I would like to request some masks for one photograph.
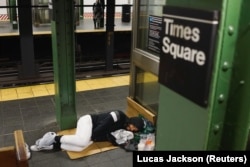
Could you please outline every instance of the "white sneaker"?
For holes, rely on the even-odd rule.
[[[54,132],[49,132],[45,133],[43,137],[37,142],[35,143],[38,144],[39,147],[49,146],[53,144],[55,142],[54,138],[55,140],[56,133]]]
[[[25,143],[25,147],[26,155],[27,159],[30,159],[31,155],[31,153],[29,149],[29,145],[28,147],[27,143]]]
[[[52,150],[53,148],[53,143],[55,142],[54,137],[55,139],[56,133],[54,132],[47,132],[43,137],[37,140],[36,141],[35,145],[33,145],[29,148],[33,151],[49,150]]]
[[[36,145],[32,145],[31,147],[30,145],[30,150],[35,151],[49,150],[52,150],[53,149],[53,145],[40,147]]]

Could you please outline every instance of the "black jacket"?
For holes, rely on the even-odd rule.
[[[93,125],[92,132],[92,141],[108,141],[111,132],[121,129],[126,129],[126,126],[128,118],[122,111],[118,111],[117,109],[116,113],[118,113],[118,121],[116,122],[114,122],[112,115],[109,113],[113,111],[111,111],[107,113],[103,113],[94,115],[92,114],[91,116]]]
[[[93,5],[93,13],[94,19],[99,19],[103,17],[103,5],[99,2],[95,3]]]

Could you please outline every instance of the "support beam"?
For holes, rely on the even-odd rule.
[[[9,6],[11,6],[11,8],[9,8],[10,23],[12,24],[13,29],[17,29],[18,28],[17,19],[17,8],[14,6],[18,6],[16,4],[16,0],[9,0]]]
[[[53,3],[53,7],[52,32],[53,59],[54,75],[55,92],[56,110],[56,114],[58,123],[61,129],[67,129],[72,128],[76,126],[77,117],[76,112],[75,97],[76,93],[75,80],[75,37],[74,28],[75,24],[74,17],[74,2],[67,0],[53,0],[52,5]]]
[[[114,49],[114,24],[115,6],[115,0],[108,0],[107,3],[107,12],[106,17],[107,15],[106,28],[106,50],[106,70],[111,70],[113,69],[113,65]]]
[[[84,19],[84,9],[83,4],[84,6],[84,1],[82,0],[80,0],[80,6],[81,6],[79,10],[80,14],[80,18],[83,19]]]
[[[249,67],[250,59],[249,55],[250,53],[250,49],[248,44],[250,41],[250,18],[246,15],[249,13],[250,1],[248,0],[240,0],[236,1],[232,0],[229,0],[227,4],[226,9],[227,9],[225,18],[226,22],[226,27],[228,27],[228,31],[224,35],[225,37],[223,41],[225,41],[221,52],[223,56],[230,56],[231,59],[222,58],[226,62],[233,62],[231,67],[230,63],[229,66],[230,68],[223,69],[223,73],[226,73],[232,71],[232,76],[230,80],[230,88],[228,96],[228,102],[226,110],[226,114],[224,124],[222,138],[220,143],[222,150],[240,150],[244,151],[250,143],[248,143],[250,139],[249,137],[250,117],[250,103],[249,105],[250,97],[250,65]],[[221,83],[221,87],[225,85],[225,83]],[[224,76],[221,77],[225,78]]]
[[[19,68],[19,78],[30,78],[37,77],[38,75],[38,69],[36,63],[35,65],[34,46],[33,36],[32,21],[32,15],[31,0],[17,0],[18,4],[19,26],[20,39],[21,57],[21,64]]]

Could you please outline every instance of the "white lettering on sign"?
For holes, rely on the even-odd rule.
[[[174,37],[182,39],[186,41],[190,41],[196,43],[200,41],[200,29],[196,27],[183,26],[183,25],[178,24],[174,24],[174,19],[164,18],[165,28],[165,35],[168,35],[163,37],[162,42],[163,43],[162,50],[165,54],[170,54],[175,59],[179,58],[190,62],[195,63],[200,66],[204,65],[206,61],[206,55],[203,51],[191,48],[186,46],[182,46],[173,42],[172,44],[169,37]]]

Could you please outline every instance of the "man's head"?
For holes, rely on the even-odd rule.
[[[142,118],[140,117],[130,117],[127,122],[127,127],[125,128],[129,131],[135,132],[142,131],[144,127],[144,122]]]

